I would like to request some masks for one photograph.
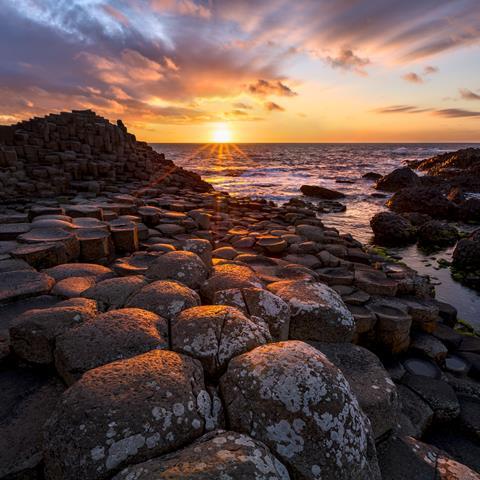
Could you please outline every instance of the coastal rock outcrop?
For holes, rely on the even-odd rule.
[[[371,219],[370,224],[375,237],[375,241],[381,245],[388,245],[392,246],[403,245],[415,242],[417,233],[416,228],[406,219],[400,215],[392,212],[379,212]]]
[[[407,167],[401,167],[384,176],[378,180],[375,186],[376,189],[385,191],[390,192],[396,192],[403,188],[416,186],[420,184],[420,180],[418,176],[411,168]]]
[[[323,187],[314,185],[302,185],[300,189],[302,193],[307,196],[315,197],[327,200],[334,200],[344,198],[346,195],[341,192]]]

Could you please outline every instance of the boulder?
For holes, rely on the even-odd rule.
[[[320,198],[322,199],[333,200],[346,197],[345,195],[338,191],[329,189],[324,187],[312,185],[302,185],[300,189],[303,195]]]
[[[175,280],[182,283],[191,288],[195,289],[200,287],[207,278],[208,271],[204,263],[198,255],[192,252],[186,251],[174,251],[158,256],[152,263],[146,272],[146,276],[150,279],[157,280]]]
[[[53,363],[56,338],[69,329],[95,316],[97,312],[95,301],[84,299],[76,299],[74,304],[63,302],[49,308],[29,310],[17,317],[11,326],[9,331],[12,350],[18,357],[29,362],[43,365]]]
[[[194,238],[192,239],[187,239],[183,246],[184,250],[197,254],[204,263],[208,272],[212,266],[212,246],[209,240],[198,238]]]
[[[183,480],[242,479],[269,480],[289,480],[290,477],[286,468],[271,452],[266,445],[246,435],[234,432],[220,430],[205,435],[191,445],[181,450],[134,466],[128,467],[113,478],[113,480],[142,480],[169,479]]]
[[[397,384],[397,392],[401,409],[400,418],[401,432],[402,434],[412,436],[416,438],[421,438],[432,423],[434,415],[433,411],[430,407],[419,395],[409,388],[401,384]]]
[[[347,343],[332,344],[313,342],[310,344],[326,355],[334,365],[340,369],[348,382],[362,410],[369,418],[374,436],[377,441],[396,427],[398,409],[397,393],[395,385],[377,357],[367,349]]]
[[[337,292],[322,283],[302,281],[282,281],[273,283],[268,286],[269,290],[284,300],[289,306],[291,314],[289,338],[293,339],[329,342],[343,342],[350,341],[353,336],[355,324],[353,316],[343,302]]]
[[[380,173],[374,172],[368,172],[364,174],[363,173],[362,178],[368,179],[366,180],[376,181],[382,178],[383,177]]]
[[[410,212],[414,212],[428,215],[434,218],[443,219],[456,219],[458,215],[458,206],[446,198],[442,191],[435,187],[413,187],[402,189],[393,195],[387,202],[387,206],[397,213]]]
[[[124,277],[107,279],[99,282],[82,292],[82,296],[96,301],[100,310],[118,309],[124,306],[130,297],[143,287],[147,285],[147,283],[144,277],[140,275],[132,275]]]
[[[84,322],[79,326],[65,332],[56,339],[55,360],[56,369],[67,384],[72,384],[85,372],[97,367],[114,361],[132,357],[156,349],[168,348],[168,326],[166,320],[151,312],[135,308],[125,308],[104,313]]]
[[[416,173],[412,169],[408,167],[402,167],[396,169],[390,173],[384,176],[378,180],[375,186],[376,189],[389,192],[396,192],[403,188],[416,186],[420,184],[420,179]]]
[[[411,223],[400,215],[390,212],[381,212],[374,215],[370,222],[371,227],[375,237],[375,242],[381,245],[394,246],[403,245],[414,242],[416,238],[416,230]]]
[[[9,302],[22,299],[28,297],[46,294],[51,290],[55,283],[55,280],[50,276],[44,273],[40,273],[35,271],[23,270],[0,273],[0,303]]]
[[[110,268],[101,265],[88,263],[73,263],[69,264],[67,263],[43,270],[45,273],[53,278],[57,282],[66,278],[73,277],[94,277],[98,281],[114,276],[114,274]]]
[[[461,270],[472,271],[480,269],[480,229],[473,232],[468,238],[460,240],[457,244],[453,253],[453,266]]]
[[[204,434],[205,424],[203,414],[210,398],[204,387],[203,372],[199,362],[186,356],[164,350],[154,350],[142,355],[108,364],[89,371],[66,391],[46,426],[44,450],[45,472],[47,480],[73,478],[80,478],[86,480],[101,480],[109,478],[128,465],[140,462],[177,449]]]
[[[460,203],[459,208],[459,216],[462,221],[467,222],[473,222],[477,223],[480,222],[480,198],[472,197],[467,199]]]
[[[456,228],[447,223],[436,220],[432,220],[423,224],[418,230],[418,238],[419,242],[422,246],[430,248],[439,247],[444,247],[455,244],[459,237],[459,234]]]
[[[211,276],[203,283],[201,290],[202,296],[209,301],[212,301],[215,294],[218,291],[234,288],[246,288],[251,287],[262,288],[262,284],[253,270],[246,266],[227,263],[228,264],[214,265]]]
[[[286,302],[276,295],[266,290],[251,287],[251,288],[222,290],[216,293],[214,297],[214,304],[229,305],[237,308],[249,316],[259,317],[268,324],[269,330],[273,341],[288,340],[290,321],[290,308]]]
[[[183,310],[200,304],[200,298],[196,292],[180,283],[172,281],[165,281],[159,280],[143,287],[129,298],[124,307],[134,307],[152,311],[163,317],[169,319],[174,317]]]
[[[172,350],[189,355],[201,361],[205,371],[210,377],[216,377],[224,371],[230,359],[267,342],[271,339],[267,326],[261,319],[254,317],[248,318],[236,308],[229,306],[209,305],[190,308],[183,311],[171,321],[171,340]]]
[[[54,295],[65,298],[73,298],[81,296],[83,292],[92,287],[95,283],[95,277],[70,277],[62,280],[56,283],[51,292],[53,296]]]
[[[221,380],[221,387],[231,428],[265,443],[288,469],[293,478],[304,479],[349,479],[368,480],[380,478],[367,420],[342,373],[319,351],[303,342],[291,341],[264,345],[233,359]]]

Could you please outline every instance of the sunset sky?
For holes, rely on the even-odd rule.
[[[210,142],[226,130],[236,142],[480,141],[480,0],[136,0],[2,0],[0,12],[0,124],[9,124],[29,117],[62,110],[91,108],[113,121],[120,117],[137,137],[152,142]]]

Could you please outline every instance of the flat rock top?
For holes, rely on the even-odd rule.
[[[0,273],[0,302],[12,301],[26,297],[37,295],[47,294],[55,284],[55,280],[50,276],[44,273],[40,273],[35,271],[22,270],[20,271],[12,271]]]

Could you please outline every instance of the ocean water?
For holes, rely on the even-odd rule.
[[[347,207],[346,212],[322,214],[321,218],[325,225],[334,227],[343,233],[349,233],[364,243],[371,243],[373,239],[369,221],[374,214],[385,209],[386,198],[377,198],[371,195],[379,192],[374,189],[374,182],[363,179],[362,175],[368,172],[387,173],[411,160],[416,160],[474,145],[467,144],[281,144],[152,144],[153,149],[163,153],[177,164],[196,172],[218,189],[234,195],[268,199],[281,203],[300,195],[300,185],[307,184],[318,185],[337,190],[345,194],[346,198],[341,200]],[[460,317],[476,325],[480,332],[480,295],[452,280],[448,269],[438,270],[437,259],[451,259],[452,248],[429,256],[414,246],[394,251],[408,264],[423,274],[429,274],[436,284],[436,297],[457,306]]]

